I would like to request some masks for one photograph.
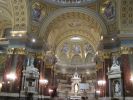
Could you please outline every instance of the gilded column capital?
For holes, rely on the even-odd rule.
[[[43,59],[44,57],[42,52],[27,52],[27,55],[30,56],[40,59]]]
[[[35,56],[39,59],[44,59],[43,53],[41,52],[37,53],[35,53]]]
[[[133,54],[133,48],[127,47],[121,47],[120,52],[121,50],[121,54]]]
[[[25,55],[26,53],[26,52],[25,48],[8,48],[7,50],[7,54],[16,54]]]
[[[102,58],[105,59],[110,59],[111,57],[111,52],[103,52],[102,54]]]
[[[117,57],[121,56],[121,50],[119,50],[111,53],[113,54],[110,56],[116,56]]]

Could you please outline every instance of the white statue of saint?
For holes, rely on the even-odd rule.
[[[33,57],[29,58],[28,56],[27,65],[28,66],[32,66],[33,68],[34,64],[34,58]]]
[[[74,87],[74,92],[77,93],[79,89],[78,84],[75,84]]]
[[[119,69],[120,71],[120,66],[118,62],[118,61],[114,55],[113,60],[113,64],[112,62],[111,70],[115,69]]]
[[[33,56],[30,60],[30,66],[33,67],[34,67],[34,58]]]

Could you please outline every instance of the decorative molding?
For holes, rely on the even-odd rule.
[[[28,0],[10,0],[10,1],[12,8],[12,14],[14,19],[13,20],[13,29],[14,31],[23,30],[27,31],[28,22],[28,18],[27,13],[28,12],[27,7],[28,9],[27,5],[27,1],[30,1]]]
[[[120,30],[132,30],[133,32],[132,26],[133,28],[133,0],[119,0],[119,6],[120,12],[119,10],[120,16],[120,21],[119,19],[120,23]]]
[[[125,47],[121,47],[121,54],[133,54],[133,48]]]

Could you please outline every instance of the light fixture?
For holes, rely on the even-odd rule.
[[[32,42],[35,43],[36,41],[35,37],[34,39],[33,37]]]
[[[22,37],[22,34],[19,34],[19,37]]]
[[[100,94],[100,90],[97,90],[96,93],[99,94]]]
[[[10,80],[14,80],[13,81],[17,78],[15,73],[10,73],[6,75],[6,78]]]
[[[72,37],[71,40],[81,40],[81,38],[76,36],[74,37]]]
[[[15,34],[12,34],[13,37],[15,37]]]
[[[2,87],[2,83],[0,83],[0,90]]]
[[[131,76],[130,81],[133,81],[133,77],[132,78]]]
[[[110,39],[113,41],[114,41],[114,38]]]
[[[48,81],[47,79],[41,79],[38,81],[42,84],[46,84],[45,85],[49,82]]]
[[[48,90],[50,94],[54,91],[53,90],[49,88],[49,90]]]
[[[90,74],[89,70],[88,72],[87,70],[86,74]]]
[[[103,36],[101,36],[100,39],[103,40]]]
[[[98,80],[98,85],[101,86],[105,84],[107,82],[104,80]]]
[[[99,55],[98,50],[95,55],[98,55],[98,53]]]
[[[10,84],[10,81],[6,82],[9,84]]]
[[[104,7],[102,9],[101,7],[102,14],[105,10],[105,7]]]
[[[9,33],[14,34],[20,33],[19,34],[21,33],[22,34],[26,33],[26,31],[12,31]]]

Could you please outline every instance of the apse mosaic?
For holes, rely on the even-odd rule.
[[[94,52],[95,52],[92,46],[87,42],[70,42],[66,41],[68,42],[64,42],[57,48],[58,49],[56,50],[60,52],[57,52],[57,57],[58,55],[59,62],[57,63],[67,64],[74,65],[78,65],[76,64],[80,65],[84,64],[93,63],[95,54]]]

